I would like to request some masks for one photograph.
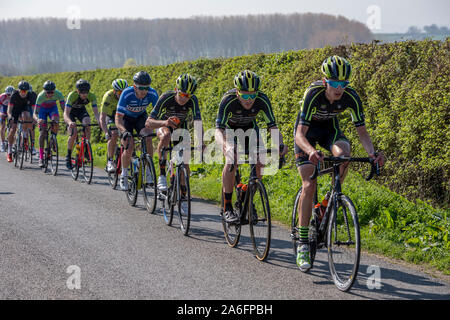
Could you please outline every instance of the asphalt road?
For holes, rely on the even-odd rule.
[[[97,168],[91,185],[72,180],[69,171],[62,168],[56,177],[41,172],[37,165],[26,163],[22,172],[5,161],[5,155],[0,153],[0,299],[220,299],[275,299],[450,299],[450,284],[408,267],[366,254],[362,255],[357,281],[349,293],[339,292],[329,276],[326,252],[318,252],[314,269],[304,275],[296,266],[288,229],[280,226],[274,226],[271,252],[266,262],[260,262],[253,257],[248,226],[243,227],[243,234],[238,248],[229,248],[225,242],[217,206],[202,200],[194,199],[191,228],[189,237],[183,236],[176,223],[171,227],[166,226],[159,211],[154,215],[147,214],[141,196],[136,207],[129,207],[123,192],[111,190],[103,170]]]

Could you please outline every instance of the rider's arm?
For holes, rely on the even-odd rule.
[[[99,120],[99,124],[101,128],[105,134],[108,134],[108,130],[106,122],[107,114],[105,112],[101,112],[100,115]]]
[[[70,118],[70,112],[72,108],[70,107],[72,106],[66,105],[66,107],[65,107],[63,116],[64,120],[68,126],[69,125],[73,122],[72,121]]]
[[[117,112],[116,111],[115,120],[115,124],[119,131],[119,132],[123,134],[123,133],[127,131],[124,125],[124,115]]]

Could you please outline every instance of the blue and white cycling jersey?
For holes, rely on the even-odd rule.
[[[138,99],[135,94],[134,86],[132,86],[125,89],[122,93],[119,100],[116,113],[122,115],[128,116],[129,117],[136,118],[140,116],[146,112],[146,108],[150,106],[152,108],[155,106],[158,100],[158,95],[156,90],[150,87],[150,88],[146,96],[142,99]]]

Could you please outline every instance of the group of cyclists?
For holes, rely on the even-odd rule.
[[[128,170],[134,148],[133,130],[142,135],[157,130],[159,163],[158,190],[167,190],[166,167],[166,157],[162,150],[169,145],[174,130],[187,127],[190,112],[196,126],[202,129],[198,141],[202,141],[203,127],[199,102],[195,94],[198,82],[191,74],[182,74],[176,79],[175,88],[160,95],[151,86],[152,79],[146,71],[139,71],[133,77],[133,83],[130,87],[125,79],[117,79],[112,82],[112,88],[104,94],[99,114],[95,94],[90,91],[91,87],[88,81],[81,79],[76,82],[76,90],[69,93],[66,100],[53,82],[45,81],[42,92],[36,96],[28,82],[20,81],[17,91],[9,85],[0,97],[0,128],[2,143],[2,151],[7,151],[7,160],[11,162],[11,149],[18,119],[34,120],[38,123],[41,134],[46,131],[47,117],[59,123],[59,112],[57,106],[59,102],[69,134],[66,165],[70,170],[72,149],[76,138],[76,120],[89,125],[91,121],[86,105],[91,104],[96,119],[105,135],[107,142],[107,171],[112,172],[116,169],[112,159],[119,137],[122,144],[128,146],[123,152],[121,162],[120,189],[128,191]],[[362,103],[357,93],[349,84],[352,68],[347,59],[337,56],[330,56],[323,61],[321,68],[324,77],[307,88],[302,99],[294,128],[294,150],[297,168],[302,181],[303,190],[301,194],[298,216],[299,235],[300,243],[298,247],[296,263],[301,271],[306,272],[311,268],[308,237],[314,191],[316,187],[316,180],[311,179],[315,167],[323,158],[323,154],[315,148],[317,144],[329,151],[335,156],[351,156],[351,143],[340,130],[337,115],[350,108],[353,122],[365,151],[378,165],[383,166],[385,159],[382,153],[376,154],[365,125]],[[280,158],[289,152],[279,131],[270,100],[260,89],[261,81],[255,71],[243,70],[234,77],[234,87],[225,93],[220,103],[215,124],[215,140],[226,159],[222,174],[223,219],[228,222],[236,221],[238,216],[232,202],[236,164],[236,140],[228,138],[227,130],[253,130],[260,139],[256,117],[261,111],[267,126],[272,135],[278,135]],[[5,118],[10,122],[7,150],[5,150]],[[148,137],[146,143],[148,154],[153,155],[152,137]],[[348,164],[341,167],[341,182],[346,176]],[[40,137],[39,162],[41,166],[43,156],[42,141]],[[262,164],[258,161],[256,168],[258,177],[261,177]],[[244,149],[251,149],[256,147],[247,142]],[[153,108],[149,116],[146,108]],[[87,126],[87,140],[91,137]]]

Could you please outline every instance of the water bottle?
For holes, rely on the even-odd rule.
[[[328,201],[330,197],[330,192],[327,192],[323,200],[319,203],[315,205],[316,206],[314,207],[319,209],[319,214],[318,219],[319,217],[319,223],[321,222],[325,214],[326,209],[328,205]]]

